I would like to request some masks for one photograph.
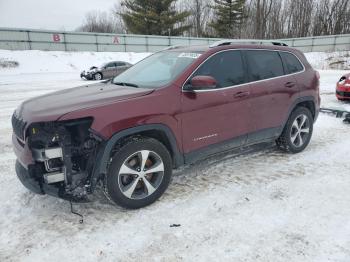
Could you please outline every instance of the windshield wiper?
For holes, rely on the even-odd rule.
[[[140,86],[137,85],[132,83],[122,82],[113,82],[113,84],[117,85],[126,86],[135,87],[136,88]]]

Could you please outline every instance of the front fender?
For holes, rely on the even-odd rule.
[[[116,133],[108,140],[102,142],[98,151],[97,157],[95,161],[95,164],[91,178],[91,187],[93,191],[97,183],[101,176],[106,174],[110,158],[111,153],[114,147],[119,140],[125,137],[138,134],[145,131],[152,131],[152,130],[164,132],[169,140],[172,152],[173,152],[174,166],[176,168],[184,164],[184,160],[183,155],[180,151],[177,145],[177,141],[175,136],[169,127],[163,124],[148,124],[126,129]]]

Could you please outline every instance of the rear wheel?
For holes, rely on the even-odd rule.
[[[103,77],[101,73],[96,73],[94,76],[94,80],[102,80]]]
[[[298,153],[304,150],[310,142],[313,131],[313,118],[310,110],[304,107],[299,107],[294,110],[290,116],[284,129],[281,135],[276,142],[277,146],[284,151],[292,153]]]
[[[105,191],[108,197],[117,204],[123,207],[133,209],[144,207],[156,201],[164,192],[167,188],[171,179],[172,169],[172,162],[170,154],[163,144],[154,139],[148,138],[135,138],[128,142],[119,149],[112,158],[112,162],[105,180]]]

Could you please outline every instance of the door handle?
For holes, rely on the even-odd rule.
[[[285,82],[285,87],[290,88],[294,87],[296,84],[295,82],[287,82],[286,84]]]
[[[242,98],[246,97],[250,95],[250,92],[248,91],[242,91],[238,92],[233,95],[235,99],[236,98]]]

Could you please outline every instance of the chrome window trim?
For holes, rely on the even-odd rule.
[[[185,81],[182,86],[182,92],[198,93],[207,92],[219,91],[233,88],[240,87],[256,83],[268,81],[274,79],[282,78],[286,77],[303,73],[307,70],[306,69],[304,65],[298,57],[293,53],[289,51],[272,49],[254,49],[250,48],[244,49],[245,48],[242,48],[238,49],[228,49],[222,50],[213,54],[205,59],[201,64],[196,67],[196,68],[191,74]],[[296,57],[303,67],[303,70],[295,73],[289,74],[284,75],[266,79],[254,81],[242,84],[225,87],[216,89],[196,90],[184,90],[184,86],[197,70],[208,60],[214,56],[218,54],[223,52],[227,52],[228,51],[265,51],[278,52],[282,52],[289,53]],[[282,63],[283,63],[282,57],[281,59]]]

